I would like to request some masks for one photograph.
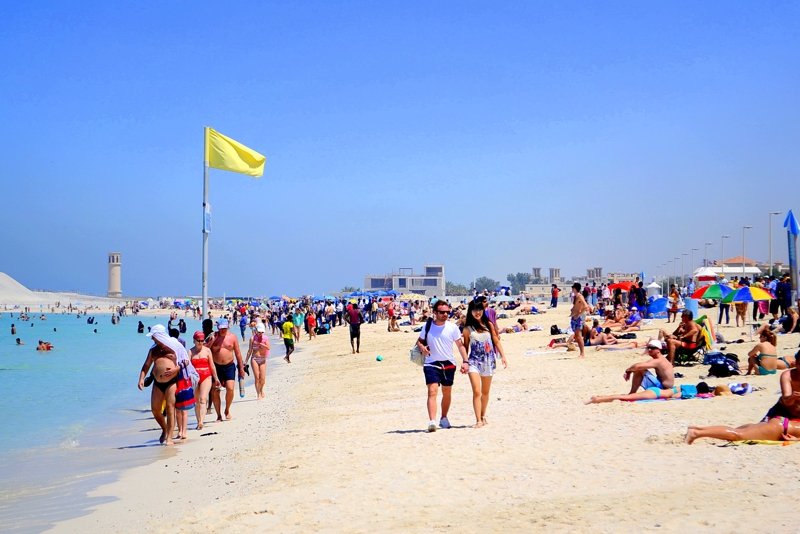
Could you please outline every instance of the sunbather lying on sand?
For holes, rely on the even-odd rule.
[[[778,416],[770,419],[766,422],[742,425],[736,428],[725,426],[689,426],[685,438],[686,444],[691,444],[696,440],[702,438],[711,438],[729,441],[756,440],[781,441],[795,441],[800,440],[800,422]]]
[[[692,398],[699,394],[706,394],[711,392],[709,386],[705,382],[701,382],[696,385],[691,385],[687,384],[674,386],[670,388],[662,389],[654,387],[632,393],[611,395],[605,395],[593,396],[584,404],[594,404],[611,402],[615,400],[626,401],[678,398]]]

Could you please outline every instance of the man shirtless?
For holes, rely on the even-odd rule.
[[[235,335],[229,332],[229,321],[223,318],[218,320],[218,332],[206,338],[206,344],[211,350],[219,382],[226,388],[226,398],[225,419],[231,419],[230,408],[233,401],[237,366],[240,377],[244,377],[244,367],[238,339]],[[220,389],[212,388],[212,401],[217,413],[217,421],[222,421]]]
[[[663,346],[661,342],[657,340],[650,340],[647,345],[647,353],[651,359],[647,361],[634,364],[627,368],[623,376],[626,381],[631,380],[631,385],[630,394],[634,393],[641,387],[646,390],[650,388],[664,389],[671,388],[674,384],[674,370],[671,362],[664,357],[661,351]]]
[[[669,350],[668,359],[671,365],[674,363],[675,354],[678,348],[683,348],[689,350],[693,350],[697,348],[700,334],[700,327],[693,319],[693,313],[689,310],[683,310],[681,317],[681,322],[672,335],[667,333],[662,329],[659,333],[659,340],[665,341]]]
[[[579,358],[585,358],[584,345],[583,328],[585,321],[585,316],[589,310],[589,306],[581,293],[581,284],[576,282],[572,285],[573,301],[573,305],[570,314],[570,325],[573,332],[580,351]]]

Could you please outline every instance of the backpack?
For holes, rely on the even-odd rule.
[[[562,333],[558,326],[556,325],[552,325],[550,328],[550,335],[553,336],[558,335]]]

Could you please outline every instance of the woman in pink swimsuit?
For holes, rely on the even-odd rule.
[[[196,430],[201,430],[204,425],[204,420],[211,387],[220,385],[216,372],[216,368],[213,364],[212,354],[210,349],[204,345],[205,337],[203,331],[196,331],[193,336],[194,346],[190,351],[190,356],[192,364],[195,368],[199,376],[197,387],[195,389],[195,405],[197,424]]]
[[[245,363],[252,358],[252,365],[255,383],[255,387],[258,400],[265,398],[264,390],[266,379],[266,364],[270,349],[270,344],[264,324],[259,322],[257,325],[255,335],[251,338],[248,352]]]

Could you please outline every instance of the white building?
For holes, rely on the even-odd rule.
[[[444,297],[446,285],[445,281],[444,266],[440,264],[425,264],[423,273],[414,273],[413,268],[399,268],[396,272],[392,272],[385,275],[365,275],[364,291],[391,290],[401,293],[415,293],[429,297],[437,296]]]

